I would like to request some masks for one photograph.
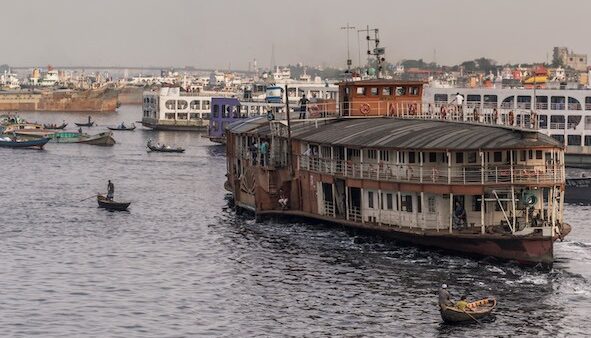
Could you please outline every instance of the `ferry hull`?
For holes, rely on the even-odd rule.
[[[394,226],[383,226],[365,223],[359,223],[296,211],[281,211],[274,210],[255,213],[259,216],[292,216],[323,221],[377,234],[383,237],[423,247],[439,249],[460,254],[478,257],[494,257],[501,260],[514,261],[524,265],[540,265],[551,267],[553,262],[553,239],[548,237],[522,237],[499,235],[449,234],[445,228],[437,232],[408,231]]]
[[[171,131],[195,131],[200,132],[207,131],[207,125],[197,126],[183,125],[165,124],[149,123],[151,122],[142,121],[141,123],[144,127],[149,128],[154,130]]]

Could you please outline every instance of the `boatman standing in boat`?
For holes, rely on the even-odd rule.
[[[447,285],[446,284],[442,284],[440,289],[439,292],[439,304],[441,309],[443,309],[448,306],[453,306],[453,301],[452,303],[450,294],[447,289]]]
[[[114,184],[109,180],[108,179],[107,195],[107,199],[109,200],[113,200],[114,194]]]

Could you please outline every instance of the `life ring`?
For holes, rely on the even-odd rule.
[[[435,182],[436,182],[439,176],[439,172],[437,168],[433,168],[432,171],[432,181]]]
[[[362,105],[361,103],[359,110],[362,114],[366,116],[370,113],[371,109],[371,108],[368,103],[363,103]]]
[[[532,111],[530,115],[530,122],[534,129],[537,128],[537,113],[536,113]]]
[[[389,116],[393,116],[397,115],[396,112],[396,111],[395,107],[393,103],[391,103],[389,104],[389,108],[388,110]]]
[[[308,108],[310,116],[318,116],[320,111],[319,107],[316,105],[312,105]]]
[[[441,106],[440,111],[440,115],[441,119],[446,119],[447,110],[445,106]]]

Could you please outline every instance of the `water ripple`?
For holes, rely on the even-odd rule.
[[[408,246],[322,223],[255,221],[247,215],[237,215],[228,205],[223,187],[225,164],[222,147],[212,145],[197,134],[139,131],[116,134],[119,143],[110,149],[81,145],[49,145],[44,152],[0,149],[2,159],[0,233],[0,319],[3,336],[31,336],[54,337],[72,336],[127,337],[244,336],[485,336],[584,335],[591,329],[590,300],[591,231],[585,225],[591,214],[590,206],[567,205],[567,220],[573,224],[573,233],[563,242],[556,244],[556,266],[549,272],[488,259],[473,260]],[[437,286],[442,282],[449,284],[455,297],[465,293],[471,298],[493,295],[500,300],[496,315],[481,325],[454,326],[442,325],[436,304]],[[117,195],[133,202],[129,212],[115,213],[97,209],[94,200],[80,201],[104,189],[109,178],[115,182]],[[188,147],[185,155],[146,154],[144,144],[149,137]],[[141,114],[138,107],[123,107],[120,115],[97,116],[100,125],[135,119]],[[85,116],[51,115],[53,122],[83,120]],[[33,119],[50,121],[48,115],[32,114]]]

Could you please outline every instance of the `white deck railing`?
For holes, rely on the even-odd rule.
[[[483,168],[479,166],[455,166],[451,167],[443,166],[425,166],[405,164],[377,163],[363,163],[351,161],[324,159],[312,156],[300,155],[297,163],[299,169],[359,179],[369,179],[381,181],[404,182],[431,184],[505,184],[509,183],[528,184],[537,184],[560,183],[564,181],[562,170],[540,166],[507,165],[491,166]]]

